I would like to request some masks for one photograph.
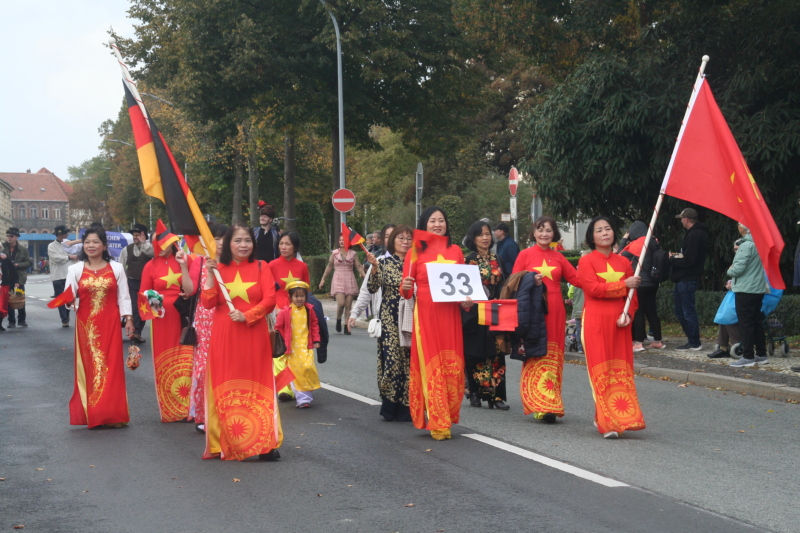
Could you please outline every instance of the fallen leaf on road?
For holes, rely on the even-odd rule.
[[[177,477],[171,477],[170,479],[175,480],[173,479],[177,479]]]
[[[300,446],[296,446],[295,449],[301,449],[301,447]]]
[[[45,481],[52,481],[52,479],[48,479]]]
[[[743,430],[740,430],[737,432],[741,433],[745,433],[747,431]]]
[[[322,494],[317,494],[317,497],[322,497]]]
[[[83,493],[88,493],[89,491],[88,490],[84,490]]]
[[[92,468],[93,468],[96,466],[94,465],[88,465]]]
[[[347,487],[353,487],[353,485],[347,485]]]
[[[766,412],[770,413],[774,413],[775,411],[771,409],[767,410]]]
[[[4,481],[7,479],[3,478],[0,478],[0,481]]]
[[[412,503],[408,503],[410,504],[407,504],[403,507],[414,507],[416,506]]]
[[[714,451],[721,451],[721,449],[714,449]]]
[[[242,481],[238,478],[233,478],[233,481],[234,483]]]
[[[424,451],[429,452],[433,451],[431,450],[433,449],[427,449]]]
[[[39,471],[43,471],[45,469],[43,468],[38,468],[35,470]]]
[[[13,529],[24,529],[25,527],[25,526],[21,524],[19,525],[15,525],[14,524]]]
[[[685,388],[687,387],[687,384],[682,384],[678,385],[678,387]]]
[[[664,381],[668,381],[669,379],[668,377],[664,376],[660,377],[657,379]]]

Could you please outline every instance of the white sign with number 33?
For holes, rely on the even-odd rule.
[[[475,265],[470,265],[439,263],[430,263],[426,263],[428,278],[433,302],[464,302],[468,296],[474,301],[483,301],[487,300],[481,281],[479,267]]]

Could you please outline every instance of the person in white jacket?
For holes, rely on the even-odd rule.
[[[352,330],[359,316],[367,310],[367,316],[372,316],[377,318],[382,300],[382,292],[380,289],[374,294],[369,294],[368,285],[370,272],[372,267],[370,265],[361,285],[357,299],[352,308],[347,324],[348,329]],[[396,226],[393,224],[387,224],[382,229],[380,233],[383,239],[380,249],[375,250],[374,254],[378,259],[392,256],[387,250],[389,234]],[[379,243],[373,242],[373,246]]]
[[[69,253],[65,247],[64,242],[70,231],[65,225],[58,225],[54,229],[55,240],[49,244],[47,249],[50,266],[51,281],[54,289],[54,296],[59,296],[65,289],[68,268],[77,262],[77,255]],[[69,310],[66,305],[58,306],[62,327],[69,327]]]

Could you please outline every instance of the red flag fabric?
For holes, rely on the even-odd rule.
[[[194,238],[187,238],[187,242],[194,252],[205,256],[206,252],[199,243],[201,235],[208,249],[207,253],[213,258],[216,251],[213,236],[203,215],[168,145],[151,117],[145,117],[141,107],[125,83],[123,82],[145,193],[162,201],[166,205],[170,226],[173,232]]]
[[[348,250],[350,246],[361,245],[366,241],[363,237],[352,229],[348,227],[345,223],[341,223],[341,232],[343,237],[344,245],[345,250]]]
[[[489,326],[490,331],[514,331],[518,325],[517,300],[511,299],[495,300],[477,303],[478,309],[478,320],[479,324]]]
[[[646,237],[641,237],[629,243],[623,250],[637,257],[641,256],[642,251]]]
[[[46,304],[49,308],[54,309],[66,304],[73,302],[75,298],[73,290],[71,284],[59,295],[55,298]]]
[[[409,251],[410,256],[410,260],[404,263],[403,274],[403,278],[409,277],[413,264],[422,257],[430,255],[434,260],[439,255],[445,254],[448,249],[448,237],[439,235],[422,230],[414,230],[412,246]]]
[[[158,317],[153,311],[146,296],[142,293],[138,293],[137,298],[137,306],[140,318],[144,321],[152,320]]]
[[[779,269],[779,261],[784,243],[773,218],[704,77],[697,88],[695,100],[678,141],[661,188],[662,193],[694,203],[721,213],[743,224],[749,228],[771,285],[778,289],[784,289],[785,285]]]
[[[180,241],[180,238],[176,235],[168,230],[162,220],[158,218],[156,225],[156,230],[153,235],[153,243],[156,254],[160,253],[171,245]]]
[[[294,381],[295,377],[288,365],[276,375],[275,380],[275,390],[280,391]]]

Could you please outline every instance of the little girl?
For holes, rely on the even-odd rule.
[[[309,286],[306,282],[298,280],[287,284],[285,289],[289,294],[291,301],[289,305],[280,310],[277,316],[275,330],[282,335],[287,348],[284,357],[296,379],[290,384],[295,394],[297,408],[309,408],[313,399],[311,391],[320,387],[316,366],[315,365],[313,348],[320,348],[320,332],[318,319],[312,305],[306,302]]]

